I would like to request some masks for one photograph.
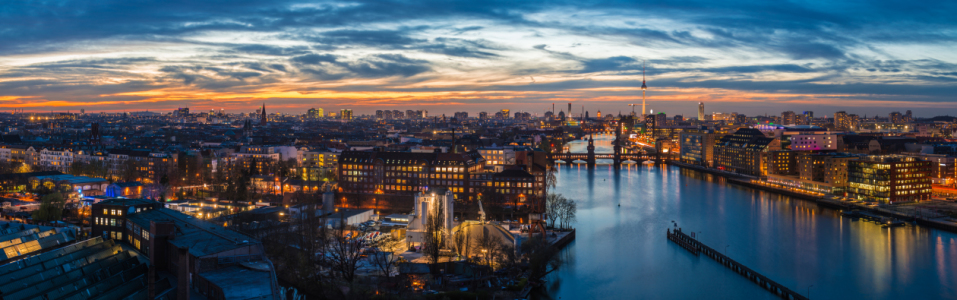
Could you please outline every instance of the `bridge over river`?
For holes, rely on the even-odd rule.
[[[585,153],[554,153],[550,155],[549,160],[553,163],[557,161],[562,161],[568,164],[578,161],[585,161],[589,167],[594,167],[598,160],[612,160],[612,164],[616,169],[621,167],[621,164],[626,161],[632,161],[637,163],[658,158],[654,155],[650,155],[645,151],[641,151],[637,153],[623,153],[622,145],[624,144],[625,138],[622,137],[621,130],[621,123],[618,123],[614,132],[614,140],[612,141],[613,149],[613,153],[595,153],[594,139],[591,133],[589,134],[587,152]]]

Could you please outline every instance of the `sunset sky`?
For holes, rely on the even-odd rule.
[[[663,1],[643,4],[637,1],[301,1],[257,0],[197,1],[16,1],[0,2],[0,110],[53,111],[167,111],[187,105],[194,111],[223,108],[230,112],[248,112],[264,102],[270,112],[302,113],[313,107],[334,111],[349,107],[359,114],[371,114],[377,109],[426,109],[431,115],[508,109],[542,114],[554,102],[559,109],[572,102],[575,111],[630,112],[629,103],[641,103],[642,61],[647,69],[649,110],[694,116],[698,101],[704,101],[708,112],[737,112],[749,115],[811,110],[819,117],[841,109],[869,115],[912,109],[917,116],[957,115],[957,10],[956,1]]]

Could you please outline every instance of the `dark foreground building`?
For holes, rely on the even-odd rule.
[[[0,266],[0,298],[5,299],[178,299],[278,299],[279,288],[273,266],[265,256],[262,245],[246,236],[214,224],[199,220],[161,206],[161,203],[138,199],[110,199],[93,205],[93,238],[74,243],[50,245],[32,255]]]

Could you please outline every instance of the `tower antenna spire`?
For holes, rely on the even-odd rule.
[[[642,112],[641,116],[642,120],[644,120],[646,116],[646,111],[647,113],[646,107],[645,92],[647,88],[645,78],[645,63],[643,59],[643,77],[641,89],[642,91]]]

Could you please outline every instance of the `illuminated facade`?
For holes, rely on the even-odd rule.
[[[794,175],[798,173],[797,162],[797,153],[792,151],[788,151],[770,151],[768,154],[767,165],[767,173],[770,175]]]
[[[322,108],[316,109],[317,108],[312,108],[310,109],[309,109],[307,114],[310,119],[315,119],[322,118],[323,116],[323,110]]]
[[[716,135],[713,131],[707,130],[690,130],[680,134],[680,160],[685,163],[711,167],[713,164],[714,146]]]
[[[792,111],[786,111],[782,113],[781,122],[782,124],[787,125],[795,125],[799,124],[796,113]]]
[[[351,109],[341,109],[340,111],[339,118],[343,120],[352,120],[353,118],[353,113]]]
[[[744,174],[759,176],[767,174],[766,165],[764,162],[767,158],[768,152],[774,150],[780,150],[780,140],[773,138],[766,137],[761,131],[751,128],[738,129],[734,134],[722,137],[714,146],[714,163],[716,167],[722,170]]]
[[[852,128],[850,125],[850,121],[848,117],[848,114],[844,111],[839,111],[834,114],[834,128],[837,130],[848,130]]]
[[[833,193],[843,193],[848,185],[848,166],[850,161],[857,158],[856,156],[846,155],[835,155],[825,158],[824,165],[824,182],[830,184],[834,189]]]
[[[415,194],[434,190],[438,188],[448,189],[456,201],[469,202],[477,200],[483,192],[495,192],[517,205],[525,205],[525,201],[544,198],[544,168],[540,166],[524,152],[515,152],[515,164],[498,173],[486,170],[486,158],[476,151],[465,153],[428,153],[373,151],[345,151],[340,155],[338,164],[339,188],[336,199],[340,201],[352,201],[357,207],[385,209],[403,209],[411,204]]]
[[[834,134],[817,134],[813,132],[809,134],[798,134],[790,136],[789,140],[790,142],[789,146],[791,150],[800,151],[817,151],[838,150],[838,135]]]
[[[804,154],[797,156],[797,163],[800,179],[814,181],[823,181],[825,170],[825,159],[831,155],[825,154]]]
[[[924,200],[928,200],[931,194],[931,162],[912,157],[893,155],[882,155],[880,156],[866,156],[849,162],[848,169],[848,196],[858,199],[876,201],[885,203],[910,202]]]

